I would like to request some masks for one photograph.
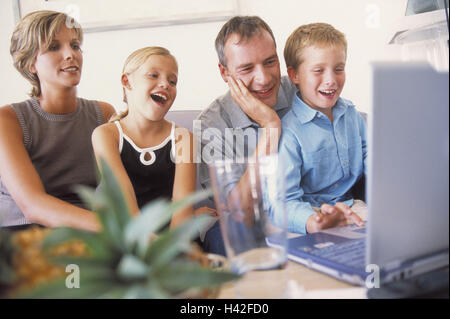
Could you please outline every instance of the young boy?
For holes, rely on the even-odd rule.
[[[279,147],[279,159],[285,168],[279,177],[285,180],[286,204],[289,232],[309,233],[332,227],[345,225],[351,220],[360,226],[364,224],[361,218],[349,208],[354,204],[350,189],[366,172],[367,149],[366,144],[366,127],[362,117],[351,102],[340,97],[345,81],[345,66],[347,54],[347,44],[344,34],[326,23],[314,23],[298,27],[289,37],[285,47],[284,54],[289,78],[299,88],[292,101],[292,109],[282,118],[282,134]]]

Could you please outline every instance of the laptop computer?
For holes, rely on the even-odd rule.
[[[449,73],[438,73],[427,65],[411,63],[374,63],[372,77],[372,109],[369,115],[368,132],[368,169],[366,198],[368,206],[368,221],[364,228],[353,225],[325,230],[320,232],[288,239],[288,258],[347,282],[359,285],[373,285],[377,277],[382,284],[404,279],[436,269],[448,266],[449,260],[449,80]]]

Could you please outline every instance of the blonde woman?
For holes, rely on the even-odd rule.
[[[110,165],[124,192],[131,212],[136,213],[147,203],[157,198],[165,198],[171,200],[180,200],[195,190],[196,168],[193,158],[193,136],[188,130],[178,127],[172,122],[168,122],[164,117],[172,105],[177,95],[178,67],[176,60],[167,49],[160,47],[145,47],[134,52],[127,58],[123,70],[121,80],[124,92],[124,100],[127,104],[127,111],[111,119],[110,123],[105,124],[95,129],[92,138],[95,155],[98,161],[102,158]],[[193,214],[193,208],[189,207],[175,214],[171,220],[170,227],[175,227],[179,225]],[[202,207],[199,211],[208,210]]]
[[[31,98],[19,103],[14,103],[0,107],[0,225],[21,228],[33,223],[51,227],[66,226],[93,231],[100,230],[100,223],[94,214],[84,208],[82,202],[74,192],[73,187],[78,184],[96,186],[95,162],[92,150],[90,137],[94,129],[109,119],[114,112],[113,106],[103,102],[88,100],[77,97],[77,86],[80,81],[83,59],[81,48],[83,37],[82,30],[66,14],[52,11],[37,11],[27,15],[17,24],[11,39],[10,51],[16,68],[32,85]]]

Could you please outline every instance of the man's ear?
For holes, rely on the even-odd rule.
[[[220,73],[223,79],[226,83],[228,83],[228,79],[227,79],[230,75],[226,67],[224,66],[220,63],[218,63],[218,68],[219,66]]]
[[[287,69],[287,72],[289,77],[294,84],[298,85],[298,73],[293,67],[289,66]]]
[[[127,74],[122,74],[121,78],[121,82],[124,87],[125,87],[129,90],[131,90],[131,86],[129,82],[129,79]]]

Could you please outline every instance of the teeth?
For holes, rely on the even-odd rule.
[[[161,98],[165,101],[167,100],[167,97],[163,95],[156,93],[157,94],[152,94]]]
[[[75,71],[78,69],[75,67],[71,67],[63,69],[65,71]]]
[[[153,93],[152,95],[151,93],[151,98],[157,102],[160,103],[165,104],[167,102],[168,98],[166,95],[157,93]]]
[[[331,94],[335,92],[335,90],[318,90],[321,92],[327,94]]]

